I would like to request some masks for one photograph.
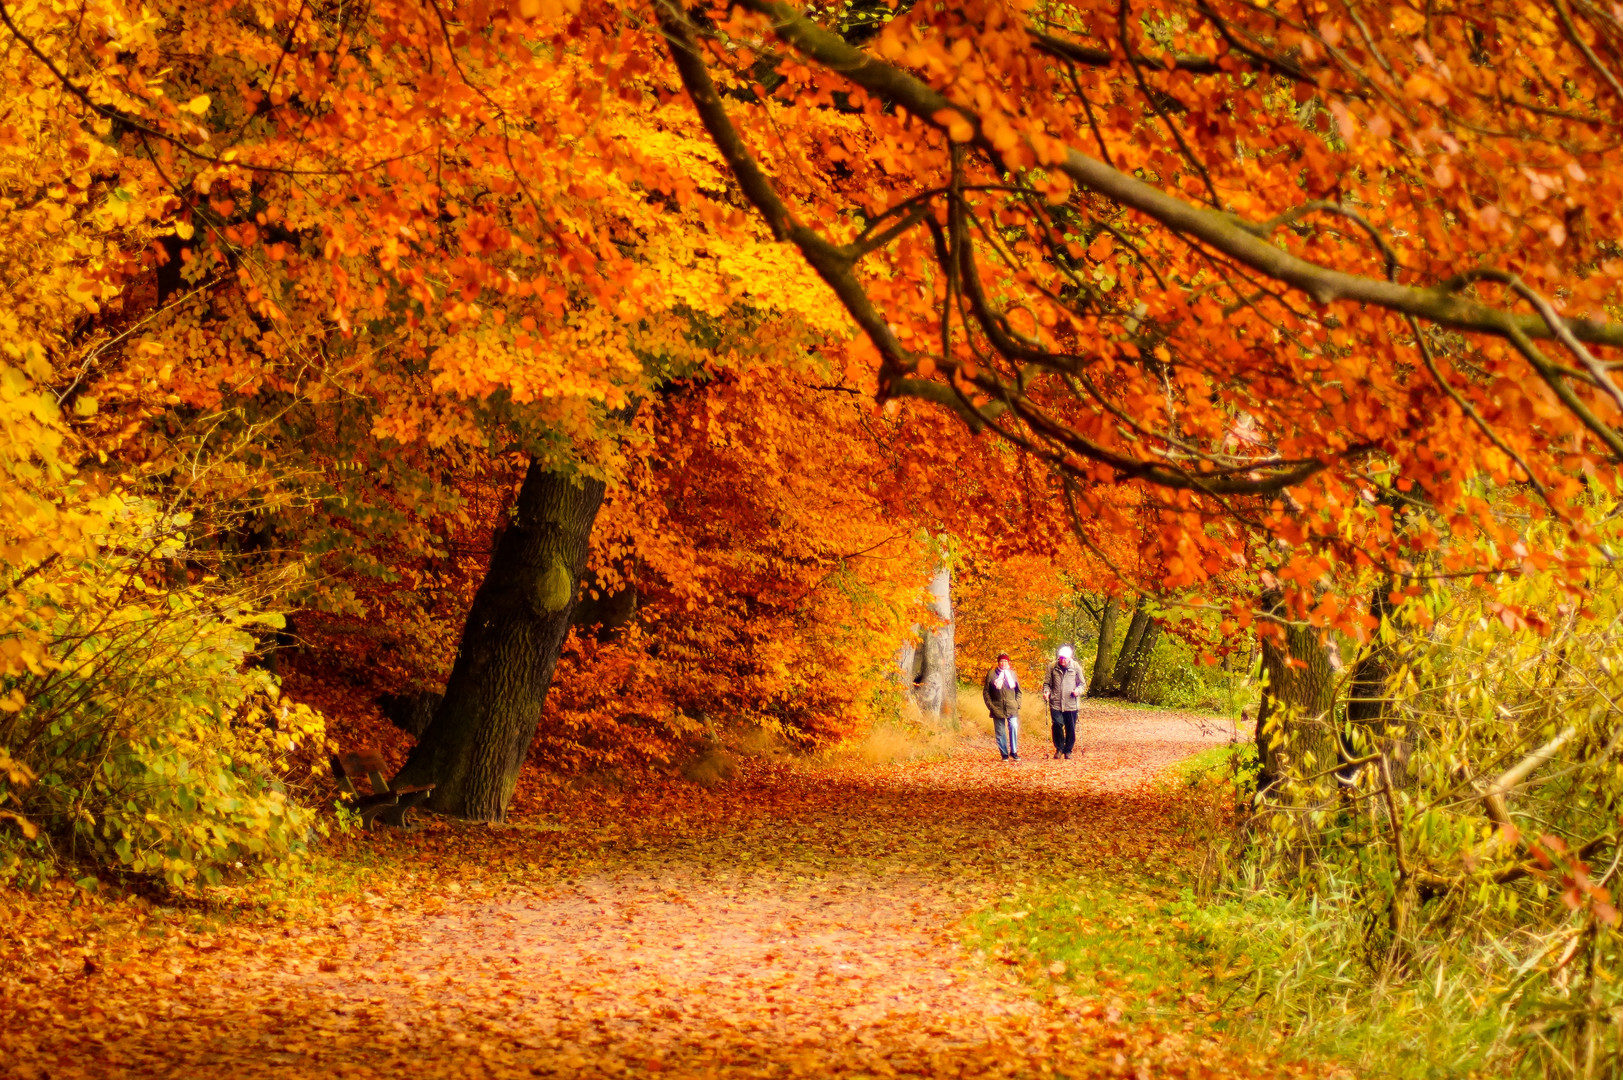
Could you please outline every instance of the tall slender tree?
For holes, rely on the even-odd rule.
[[[1110,685],[1110,658],[1114,647],[1119,610],[1118,600],[1111,596],[1106,596],[1103,600],[1098,624],[1097,649],[1088,691],[1089,697],[1102,697],[1108,693]]]

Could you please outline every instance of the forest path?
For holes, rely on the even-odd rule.
[[[1228,736],[1226,731],[1176,715],[1094,707],[1082,716],[1083,756],[1066,763],[1045,758],[1046,732],[1026,732],[1027,762],[1000,763],[989,737],[970,739],[948,760],[844,770],[766,767],[710,792],[601,805],[586,816],[540,813],[495,829],[443,825],[377,842],[384,862],[360,896],[317,907],[321,915],[288,925],[193,927],[123,952],[112,927],[86,927],[87,948],[30,988],[36,998],[0,1018],[0,1064],[7,1076],[232,1078],[323,1074],[342,1077],[713,1076],[1258,1076],[1258,1066],[1184,1032],[1129,1028],[1097,1004],[1064,992],[1041,995],[1003,966],[972,955],[963,944],[965,915],[1035,881],[1181,859],[1189,853],[1152,779],[1175,761]]]

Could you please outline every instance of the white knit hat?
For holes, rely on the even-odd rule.
[[[1070,645],[1060,646],[1057,656],[1068,659],[1073,657],[1073,652]]]

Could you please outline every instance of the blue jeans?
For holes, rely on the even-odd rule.
[[[994,732],[1000,754],[1005,758],[1018,754],[1019,716],[1005,718],[993,716]]]
[[[1077,718],[1077,710],[1068,710],[1064,711],[1051,709],[1052,740],[1056,751],[1069,754],[1074,750]]]

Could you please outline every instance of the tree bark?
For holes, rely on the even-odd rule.
[[[1349,758],[1363,757],[1377,750],[1386,755],[1394,787],[1401,788],[1406,784],[1410,744],[1405,734],[1388,728],[1387,683],[1392,673],[1392,649],[1381,636],[1391,615],[1390,597],[1394,583],[1386,579],[1373,589],[1369,610],[1379,621],[1370,644],[1359,657],[1351,677],[1346,713],[1348,730],[1354,741],[1344,748]],[[1350,768],[1339,774],[1348,784],[1356,777],[1357,768]]]
[[[502,820],[533,736],[577,598],[591,531],[605,491],[604,482],[554,473],[531,459],[510,525],[501,532],[488,572],[473,601],[443,700],[395,783],[436,785],[427,807],[444,814],[476,820]]]
[[[1133,614],[1112,671],[1109,693],[1113,696],[1121,696],[1128,681],[1139,645],[1151,621],[1145,609],[1146,598],[1140,597]]]
[[[1160,623],[1150,618],[1147,623],[1132,657],[1132,661],[1120,686],[1121,695],[1131,701],[1141,701],[1145,680],[1155,645],[1161,631]]]
[[[1099,697],[1108,692],[1111,651],[1114,643],[1119,607],[1114,597],[1106,597],[1100,618],[1097,639],[1099,645],[1087,694],[1091,697]]]
[[[1332,767],[1342,757],[1340,742],[1334,729],[1334,674],[1327,645],[1315,628],[1292,625],[1285,627],[1282,642],[1272,634],[1261,637],[1263,664],[1268,677],[1256,735],[1262,768],[1258,790],[1270,788],[1290,769],[1304,775]],[[1263,612],[1268,615],[1278,615],[1284,608],[1279,594],[1271,589],[1263,598]]]
[[[942,621],[934,628],[923,632],[919,645],[905,644],[898,659],[904,682],[904,689],[926,717],[955,716],[957,684],[950,567],[942,565],[930,582],[931,609]]]

